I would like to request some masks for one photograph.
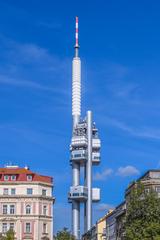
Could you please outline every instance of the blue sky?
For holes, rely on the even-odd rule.
[[[130,1],[126,0],[104,1],[100,0],[88,1],[53,1],[49,0],[19,1],[0,0],[0,7],[0,151],[1,166],[9,162],[23,166],[27,164],[32,170],[54,177],[54,194],[56,198],[54,222],[56,231],[64,226],[70,227],[70,207],[67,202],[67,194],[71,179],[71,170],[69,164],[69,147],[71,135],[71,63],[73,55],[75,16],[79,15],[80,47],[80,54],[82,62],[82,95],[83,117],[88,108],[93,111],[95,121],[99,129],[102,145],[102,164],[94,169],[94,185],[101,188],[102,199],[100,204],[94,205],[94,221],[105,213],[107,209],[120,203],[123,199],[124,190],[129,183],[151,168],[156,169],[160,167],[160,85],[160,44],[160,5],[159,1]]]

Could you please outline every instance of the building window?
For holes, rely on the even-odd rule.
[[[26,207],[26,214],[31,214],[31,207],[32,206],[28,205]]]
[[[160,193],[160,186],[157,186],[155,189],[157,193]]]
[[[15,195],[16,194],[16,190],[17,189],[13,188],[11,190],[11,195]]]
[[[4,188],[3,191],[3,195],[8,195],[8,188]]]
[[[15,206],[14,205],[10,205],[10,214],[15,214]]]
[[[43,225],[43,233],[47,233],[47,224],[45,222]]]
[[[26,223],[26,233],[30,233],[31,231],[31,224],[30,223]]]
[[[32,175],[27,175],[27,181],[32,181]]]
[[[43,215],[47,215],[47,206],[45,206],[47,205],[43,206]]]
[[[8,175],[4,175],[4,180],[7,181],[9,180],[9,176]]]
[[[27,195],[32,195],[33,193],[33,189],[31,188],[27,188]]]
[[[3,223],[2,226],[2,232],[5,233],[7,232],[7,223]]]
[[[14,230],[14,223],[10,223],[10,228],[8,229],[13,230]]]
[[[3,205],[3,214],[7,214],[7,205]]]
[[[12,175],[11,178],[12,181],[15,181],[16,179],[16,175]]]
[[[149,193],[150,192],[150,188],[146,188],[144,189],[145,193]]]
[[[47,189],[42,189],[42,196],[46,196],[47,191],[45,190]]]

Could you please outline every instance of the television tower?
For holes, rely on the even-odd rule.
[[[73,124],[72,137],[70,146],[70,150],[71,156],[70,161],[72,168],[72,186],[70,187],[69,198],[68,196],[69,201],[72,205],[72,234],[75,236],[76,240],[80,240],[80,205],[84,203],[84,232],[88,231],[92,226],[92,202],[96,202],[100,201],[100,189],[96,188],[92,188],[92,166],[100,164],[100,150],[101,144],[100,140],[98,136],[98,130],[95,125],[92,118],[92,112],[87,110],[86,116],[83,120],[81,117],[81,61],[79,55],[78,27],[78,17],[76,17],[76,30],[75,37],[76,41],[75,46],[75,55],[72,62],[72,112]],[[80,182],[80,172],[82,169],[84,170],[83,185]]]

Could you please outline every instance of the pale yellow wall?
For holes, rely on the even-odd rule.
[[[100,220],[97,222],[97,239],[99,240],[103,240],[104,238],[102,235],[104,231],[104,230],[106,227],[106,218],[104,218]]]

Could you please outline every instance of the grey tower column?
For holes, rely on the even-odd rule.
[[[76,238],[76,240],[79,240],[80,230],[80,203],[77,201],[73,200],[72,203],[72,230],[73,234]],[[72,182],[73,182],[73,186],[78,186],[80,181],[80,165],[76,163],[73,163],[72,166],[73,177]]]
[[[87,211],[86,206],[86,202],[84,202],[84,224],[83,222],[84,226],[84,233],[88,232],[87,231],[87,213],[86,209]],[[86,168],[86,164],[84,167],[84,186],[88,187],[87,186],[87,181],[86,176],[87,178]]]
[[[88,156],[86,170],[87,176],[86,176],[88,191],[88,199],[86,204],[87,220],[87,230],[90,230],[92,226],[92,113],[91,111],[87,111],[87,132],[88,146],[87,153],[88,151]]]

